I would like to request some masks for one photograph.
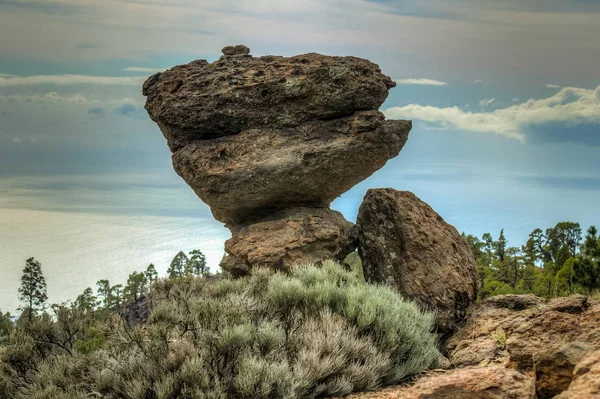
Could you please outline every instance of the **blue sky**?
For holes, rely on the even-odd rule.
[[[216,60],[223,45],[248,44],[254,55],[278,54],[289,55],[309,52],[366,57],[399,83],[381,109],[389,118],[413,119],[415,127],[403,152],[380,171],[333,203],[352,221],[365,191],[373,186],[412,190],[460,230],[480,234],[505,228],[511,244],[520,245],[532,229],[549,227],[562,220],[575,220],[585,225],[600,224],[600,72],[600,3],[596,1],[468,0],[394,1],[320,0],[105,0],[98,2],[67,0],[0,0],[0,224],[0,308],[15,308],[19,274],[27,257],[35,256],[43,263],[53,301],[71,298],[103,277],[122,283],[129,273],[154,262],[163,273],[176,251],[202,248],[213,267],[217,266],[228,231],[211,217],[209,210],[173,172],[164,138],[143,109],[141,82],[152,73],[199,58]]]

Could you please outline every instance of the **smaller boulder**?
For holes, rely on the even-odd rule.
[[[364,274],[367,281],[391,285],[403,296],[417,302],[422,308],[436,312],[436,324],[439,332],[444,333],[452,332],[466,316],[468,307],[477,299],[477,277],[475,260],[467,243],[454,227],[447,223],[427,204],[410,192],[391,189],[371,189],[367,193],[360,207],[357,222],[359,229],[359,253],[363,262]]]
[[[588,344],[579,342],[573,342],[538,353],[534,354],[533,360],[534,364],[535,382],[538,399],[550,399],[564,391],[568,388],[573,378],[573,370],[586,354],[593,351],[594,347]]]

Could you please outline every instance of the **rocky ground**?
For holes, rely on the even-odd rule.
[[[413,399],[458,398],[465,399],[536,398],[585,399],[600,398],[600,313],[600,302],[579,295],[547,301],[532,295],[504,295],[483,300],[471,309],[467,322],[445,345],[449,361],[447,370],[433,370],[402,386],[391,387],[375,392],[359,393],[347,397],[351,399]]]

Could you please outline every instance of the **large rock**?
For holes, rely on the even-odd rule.
[[[384,166],[389,159],[397,156],[407,139],[411,126],[409,121],[386,121],[379,109],[395,83],[370,61],[353,57],[335,57],[316,54],[306,54],[288,58],[275,56],[253,57],[245,45],[224,47],[222,58],[212,63],[200,59],[152,76],[143,84],[147,112],[160,128],[171,150],[174,168],[202,200],[209,205],[215,218],[225,223],[233,235],[224,248],[228,254],[221,266],[236,275],[248,273],[256,265],[287,269],[295,263],[315,262],[327,258],[342,260],[356,245],[355,228],[339,214],[328,209],[333,200]]]
[[[500,364],[525,372],[533,372],[534,357],[554,347],[573,342],[581,342],[596,346],[600,345],[600,303],[578,295],[565,298],[559,298],[548,301],[540,299],[536,300],[530,295],[518,296],[513,295],[489,298],[476,305],[470,312],[466,325],[454,336],[449,341],[446,348],[453,367],[464,367],[485,364],[491,365]]]
[[[365,278],[370,282],[384,283],[393,286],[404,296],[418,302],[422,307],[436,312],[438,330],[445,333],[452,332],[465,317],[468,307],[476,298],[477,290],[476,263],[466,242],[455,228],[445,222],[433,209],[410,192],[387,189],[373,189],[368,191],[359,211],[357,222],[359,229],[359,251],[363,264]]]
[[[551,348],[543,352],[538,353],[533,356],[535,380],[536,391],[538,399],[550,399],[564,391],[568,388],[573,378],[573,370],[586,354],[593,351],[594,347],[585,343],[573,342],[556,347]]]
[[[385,165],[388,159],[397,156],[407,139],[412,124],[405,121],[385,121],[383,114],[377,111],[356,112],[350,117],[326,121],[307,122],[296,128],[265,128],[245,130],[238,135],[209,140],[195,141],[173,153],[174,168],[203,201],[209,205],[216,219],[226,223],[240,223],[261,218],[273,212],[290,207],[328,207],[333,200]]]
[[[159,125],[173,151],[195,140],[233,135],[250,128],[273,127],[293,127],[309,121],[328,120],[352,115],[356,111],[378,109],[386,99],[389,89],[396,85],[393,80],[383,74],[377,65],[367,60],[354,57],[335,57],[311,53],[287,58],[274,56],[252,57],[246,46],[231,46],[224,49],[225,55],[213,63],[201,60],[178,66],[152,76],[144,83],[143,93],[147,98],[145,106],[151,118]]]
[[[568,389],[554,398],[557,399],[589,399],[600,398],[600,351],[596,351],[586,356],[578,363],[573,372],[573,379]]]
[[[228,255],[222,263],[221,267],[236,276],[249,273],[254,266],[264,266],[279,270],[287,270],[295,264],[308,262],[313,263],[328,259],[338,259],[341,263],[348,254],[356,249],[357,239],[357,232],[353,224],[345,220],[339,212],[324,208],[292,208],[272,215],[255,223],[232,228],[232,238],[226,242],[225,249]]]

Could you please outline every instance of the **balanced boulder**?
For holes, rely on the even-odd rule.
[[[311,262],[326,258],[342,259],[357,247],[356,229],[339,214],[328,209],[332,201],[385,165],[388,160],[398,155],[407,140],[412,125],[409,121],[387,120],[379,110],[395,83],[370,61],[354,57],[335,57],[311,53],[287,58],[275,56],[253,57],[247,47],[239,45],[223,48],[223,57],[212,63],[200,59],[152,76],[144,84],[145,106],[151,118],[158,124],[172,152],[174,169],[210,208],[215,218],[227,225],[233,235],[224,248],[228,254],[221,266],[237,275],[249,273],[252,267],[262,265],[284,270],[294,263]]]
[[[475,301],[477,293],[477,280],[475,260],[466,242],[454,227],[445,222],[431,207],[410,192],[391,189],[371,189],[367,193],[360,207],[357,220],[359,228],[359,251],[363,264],[364,274],[367,281],[387,284],[396,288],[400,294],[417,302],[425,309],[436,311],[438,331],[444,333],[452,332],[466,316],[468,306]]]

